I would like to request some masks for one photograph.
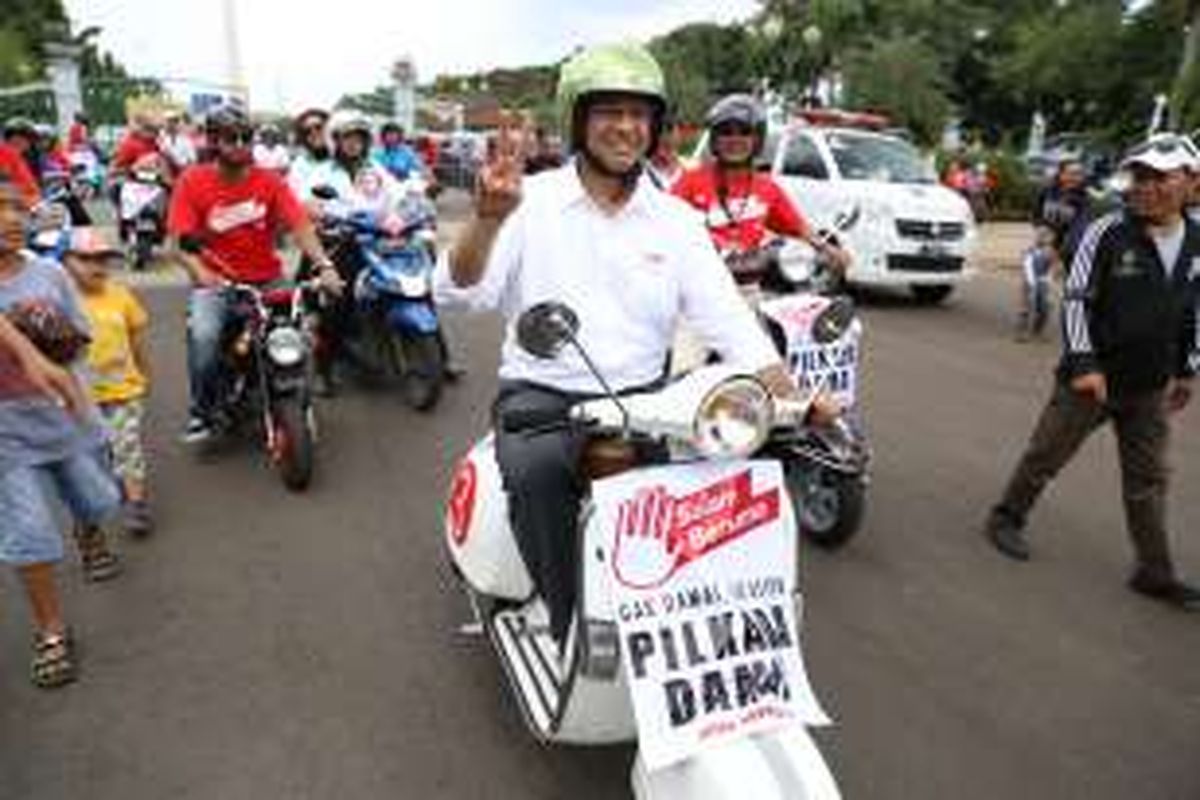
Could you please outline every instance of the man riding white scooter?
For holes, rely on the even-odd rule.
[[[518,130],[503,128],[494,156],[480,172],[474,217],[434,276],[440,298],[463,300],[474,307],[503,309],[507,323],[494,410],[497,454],[521,553],[550,612],[550,634],[564,646],[577,595],[575,559],[582,478],[576,461],[585,436],[567,426],[549,431],[539,422],[557,414],[564,420],[573,402],[602,393],[595,377],[578,356],[543,362],[520,349],[514,323],[521,312],[543,300],[565,301],[579,313],[581,343],[616,392],[625,393],[658,383],[680,313],[705,341],[726,360],[756,373],[778,395],[795,395],[796,388],[689,208],[656,188],[644,174],[644,162],[661,131],[666,102],[663,72],[648,51],[636,45],[611,45],[585,50],[563,65],[558,92],[559,110],[574,156],[565,166],[522,180],[522,138]],[[827,420],[835,411],[824,399],[814,404],[814,416]],[[523,435],[523,420],[539,418],[538,436]]]
[[[845,250],[818,237],[784,191],[769,174],[755,170],[755,160],[763,148],[766,132],[766,111],[759,100],[749,94],[732,94],[718,101],[707,113],[708,145],[712,159],[684,173],[674,185],[671,191],[702,212],[716,249],[733,263],[734,276],[739,285],[758,284],[763,278],[763,261],[752,258],[773,234],[805,240],[835,269],[843,274],[851,259]],[[739,261],[738,256],[752,256]]]

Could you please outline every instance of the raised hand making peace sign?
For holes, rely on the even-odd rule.
[[[493,150],[489,154],[477,178],[475,195],[477,215],[482,218],[502,220],[517,207],[521,198],[521,183],[524,170],[524,133],[518,122],[507,115],[503,119]]]

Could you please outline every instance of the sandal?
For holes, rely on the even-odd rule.
[[[33,646],[34,654],[31,664],[31,680],[37,687],[46,689],[60,687],[74,681],[77,676],[77,669],[73,654],[73,647],[69,631],[55,634],[35,634]]]
[[[118,556],[109,549],[104,530],[98,526],[79,523],[75,527],[74,532],[80,555],[85,580],[89,582],[101,582],[115,577],[121,573],[122,566]]]

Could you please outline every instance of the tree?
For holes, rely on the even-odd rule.
[[[954,108],[948,97],[950,81],[935,52],[921,38],[907,34],[895,34],[884,38],[872,39],[847,54],[845,67],[846,93],[851,106],[886,113],[897,123],[910,129],[923,144],[935,143]]]
[[[1200,126],[1200,0],[1189,0],[1186,10],[1187,27],[1185,34],[1183,51],[1172,91],[1172,122],[1175,127],[1185,127],[1189,130]]]

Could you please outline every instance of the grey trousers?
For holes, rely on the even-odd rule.
[[[1169,472],[1166,457],[1169,435],[1168,415],[1162,390],[1109,399],[1104,407],[1058,383],[1040,417],[1024,453],[1000,501],[992,510],[993,520],[1002,519],[1021,527],[1045,487],[1069,461],[1091,433],[1106,422],[1111,421],[1117,437],[1126,525],[1135,552],[1138,568],[1157,577],[1168,578],[1174,575],[1166,527],[1166,506]]]
[[[503,382],[493,408],[497,458],[509,503],[509,514],[519,547],[536,589],[549,607],[551,634],[560,643],[566,639],[578,591],[579,509],[586,487],[579,468],[580,456],[587,437],[579,427],[553,426],[554,420],[565,420],[570,406],[581,398],[530,384]]]

